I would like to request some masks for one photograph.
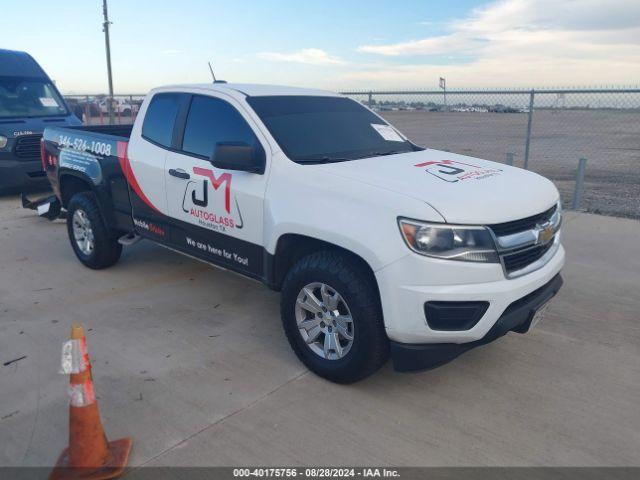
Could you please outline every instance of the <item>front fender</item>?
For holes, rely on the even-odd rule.
[[[277,249],[278,243],[285,235],[298,235],[327,243],[336,246],[353,253],[362,258],[374,271],[382,267],[379,255],[367,245],[355,238],[318,228],[308,224],[290,223],[287,222],[279,224],[273,231],[273,235],[265,249],[271,254],[275,254]]]
[[[307,236],[339,246],[356,254],[365,260],[374,272],[406,255],[408,251],[400,232],[397,221],[399,216],[422,219],[426,221],[443,221],[442,217],[426,203],[399,193],[331,174],[313,165],[298,165],[283,157],[274,161],[266,195],[265,214],[265,247],[270,254],[275,253],[278,241],[282,235],[294,233]]]

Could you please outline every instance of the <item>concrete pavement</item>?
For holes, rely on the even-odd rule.
[[[60,349],[73,321],[86,326],[103,421],[109,438],[130,435],[135,439],[131,465],[461,465],[640,465],[640,222],[569,212],[563,231],[568,254],[564,288],[552,304],[544,321],[529,335],[512,334],[492,344],[465,354],[450,364],[432,371],[415,374],[397,374],[388,365],[371,378],[352,386],[333,385],[307,372],[292,353],[281,330],[277,295],[259,284],[143,241],[126,249],[119,265],[97,273],[81,266],[70,250],[63,221],[49,223],[20,208],[17,197],[0,198],[0,364],[25,357],[0,368],[0,466],[51,465],[67,442],[67,377],[58,374]]]

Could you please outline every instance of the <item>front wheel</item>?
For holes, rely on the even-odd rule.
[[[121,254],[122,245],[118,243],[116,236],[109,230],[103,219],[94,195],[89,192],[82,192],[74,195],[69,202],[67,208],[67,228],[70,241],[75,254],[82,264],[92,269],[102,269],[111,266],[117,262]]]
[[[314,373],[335,383],[353,383],[372,374],[382,366],[388,358],[389,346],[385,331],[375,280],[359,260],[341,252],[325,251],[312,254],[297,262],[288,273],[283,283],[281,301],[281,313],[284,330],[292,348],[300,360]]]

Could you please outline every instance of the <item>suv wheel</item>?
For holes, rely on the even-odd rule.
[[[93,194],[88,192],[81,192],[73,196],[67,205],[67,230],[72,247],[78,259],[86,266],[93,269],[102,269],[111,266],[117,262],[121,254],[122,246],[106,225],[99,210],[97,203]]]
[[[382,366],[388,357],[389,348],[382,317],[377,291],[370,274],[358,260],[340,252],[325,251],[312,254],[298,261],[287,274],[283,284],[281,302],[281,312],[284,329],[290,344],[297,356],[311,371],[324,378],[339,383],[352,383],[372,374]]]

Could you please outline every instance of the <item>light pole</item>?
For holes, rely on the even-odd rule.
[[[446,79],[442,77],[440,77],[439,80],[439,87],[443,90],[443,94],[445,111],[447,110],[447,106],[446,89]]]
[[[109,28],[110,23],[108,17],[107,0],[103,0],[103,13],[104,19],[103,26],[103,30],[105,34],[105,39],[106,55],[108,75],[109,97],[108,105],[109,121],[109,125],[113,124],[114,119],[113,104],[114,99],[113,96],[113,85],[111,63]]]

